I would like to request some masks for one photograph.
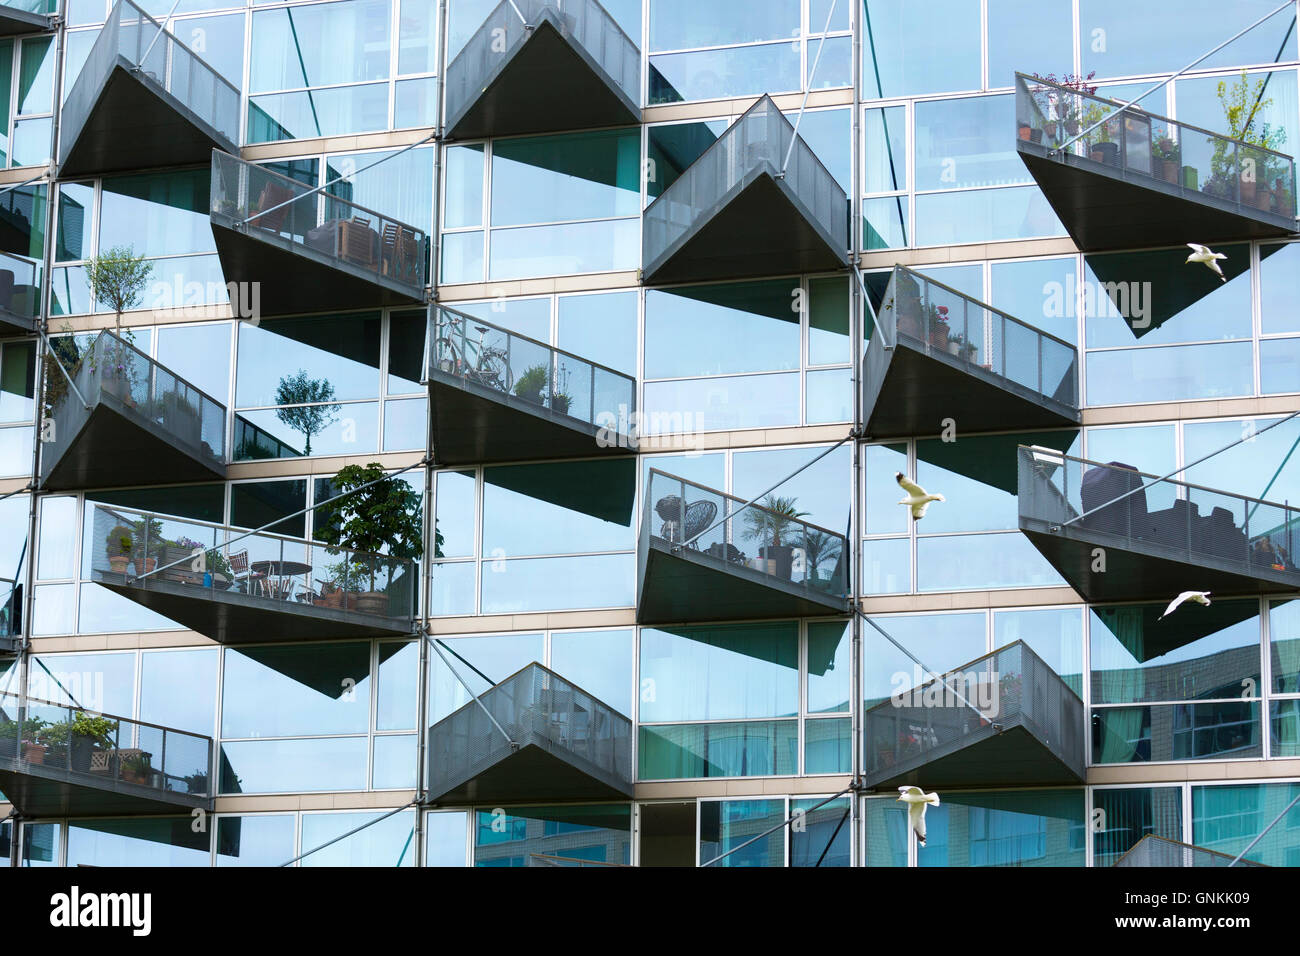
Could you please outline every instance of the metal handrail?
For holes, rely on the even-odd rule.
[[[23,705],[32,704],[76,711],[124,723],[161,731],[165,733],[181,735],[205,741],[211,746],[214,739],[210,736],[137,719],[100,711],[76,704],[60,703],[30,696],[26,694],[12,691],[0,690],[0,697],[7,697],[19,700]]]
[[[1052,88],[1072,96],[1079,96],[1113,108],[1112,112],[1108,114],[1092,128],[1095,128],[1123,113],[1135,112],[1182,130],[1186,130],[1218,139],[1249,150],[1268,153],[1293,163],[1294,157],[1269,148],[1253,144],[1179,120],[1170,118],[1132,105],[1125,106],[1116,101],[1067,87],[1029,75],[1017,72],[1016,77],[1026,82],[1027,92],[1031,94],[1035,91],[1027,88],[1029,84],[1039,85]],[[1085,134],[1080,132],[1071,142],[1076,141]],[[1063,144],[1058,150],[1063,150],[1067,144]]]

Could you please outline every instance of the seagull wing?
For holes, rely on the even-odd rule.
[[[1170,614],[1175,610],[1183,603],[1192,598],[1199,592],[1189,591],[1184,591],[1179,594],[1168,606],[1165,611],[1161,616],[1161,619]]]
[[[1189,249],[1198,254],[1209,254],[1210,252],[1209,248],[1203,245],[1190,242],[1186,244]]]
[[[914,520],[921,520],[925,515],[930,503],[929,499],[911,506],[911,515]]]
[[[896,481],[903,489],[911,495],[921,497],[926,495],[925,490],[920,486],[906,477],[905,475],[900,472],[896,474]]]

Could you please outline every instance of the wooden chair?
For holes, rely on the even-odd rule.
[[[230,553],[228,558],[234,577],[234,583],[237,588],[243,581],[247,593],[251,595],[264,596],[264,575],[251,571],[249,567],[248,553],[246,549],[239,552]]]
[[[295,194],[291,188],[281,183],[268,182],[263,188],[256,205],[250,212],[251,223],[259,227],[279,234],[292,208],[292,204],[281,205],[294,198]],[[258,213],[270,209],[275,210],[265,215],[252,218]]]

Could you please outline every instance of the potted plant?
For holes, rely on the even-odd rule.
[[[761,507],[752,506],[745,510],[747,537],[758,542],[760,557],[768,562],[768,572],[782,579],[790,579],[793,568],[793,546],[782,541],[787,534],[806,513],[796,510],[796,498],[779,497],[769,494],[760,502]]]
[[[133,538],[131,528],[119,524],[111,529],[105,540],[106,553],[112,572],[125,575],[130,564],[133,545]]]
[[[513,389],[516,396],[536,405],[542,406],[546,405],[546,395],[549,390],[549,378],[547,366],[538,364],[530,367],[521,374],[515,384]]]
[[[960,357],[964,348],[966,341],[964,336],[960,333],[953,333],[948,336],[947,345],[948,352],[955,357]]]
[[[10,719],[0,719],[0,756],[14,757],[18,755],[21,747],[25,749],[29,745],[35,747],[41,730],[45,725],[45,721],[34,717],[29,717],[20,722]]]
[[[1155,142],[1153,150],[1153,160],[1158,163],[1161,176],[1165,181],[1176,184],[1180,181],[1181,161],[1181,148],[1178,142],[1169,137],[1163,137]]]
[[[1032,130],[1030,123],[1021,120],[1018,124],[1018,135],[1020,140],[1025,141],[1030,141]],[[1041,129],[1039,133],[1041,140]]]
[[[208,793],[208,775],[206,771],[197,771],[194,773],[181,778],[190,794],[204,795]]]
[[[122,757],[120,765],[122,781],[141,785],[148,785],[151,771],[151,754],[142,752],[128,754]]]
[[[138,521],[132,522],[133,532],[133,545],[132,556],[137,577],[155,570],[166,543],[162,533],[162,523],[160,519],[145,515]]]
[[[389,579],[386,591],[394,586],[392,575],[405,561],[420,559],[423,551],[420,496],[404,481],[384,477],[383,467],[376,461],[363,466],[351,465],[342,468],[331,480],[331,488],[337,495],[319,508],[315,537],[326,543],[329,554],[346,553],[345,561],[368,578],[369,589],[357,596],[357,611],[398,616],[402,613],[386,592],[375,590],[380,571],[386,571]]]
[[[41,740],[60,762],[70,756],[71,769],[81,772],[89,772],[93,753],[109,745],[118,727],[118,722],[102,716],[79,711],[69,720],[47,725],[41,732]]]
[[[948,307],[931,304],[927,308],[927,336],[929,344],[941,350],[946,350],[949,336],[948,317]]]
[[[1097,87],[1088,83],[1095,77],[1095,70],[1084,76],[1066,74],[1059,78],[1053,73],[1043,75],[1033,74],[1035,78],[1044,82],[1065,89],[1037,90],[1036,95],[1045,93],[1045,109],[1041,110],[1045,116],[1053,114],[1064,128],[1068,136],[1076,136],[1080,129],[1081,99],[1085,96],[1092,96],[1096,94]],[[1051,139],[1055,139],[1056,131],[1053,124],[1049,122],[1047,136]]]

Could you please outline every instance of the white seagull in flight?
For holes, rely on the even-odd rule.
[[[1227,255],[1220,253],[1215,253],[1206,246],[1193,243],[1187,243],[1188,248],[1193,250],[1184,264],[1197,263],[1202,263],[1220,277],[1221,282],[1227,282],[1217,260],[1227,260]]]
[[[1182,604],[1189,601],[1207,606],[1211,605],[1210,596],[1211,592],[1207,591],[1183,591],[1168,605],[1160,620],[1172,613]]]
[[[901,472],[896,472],[896,481],[909,496],[899,501],[898,504],[909,506],[912,518],[918,520],[924,517],[929,503],[935,501],[942,502],[946,500],[942,494],[931,494],[914,482],[910,480]]]
[[[926,846],[926,830],[925,817],[927,805],[940,805],[940,799],[937,793],[926,793],[918,786],[899,786],[900,795],[897,800],[908,804],[908,816],[910,826],[916,833],[920,847]]]

